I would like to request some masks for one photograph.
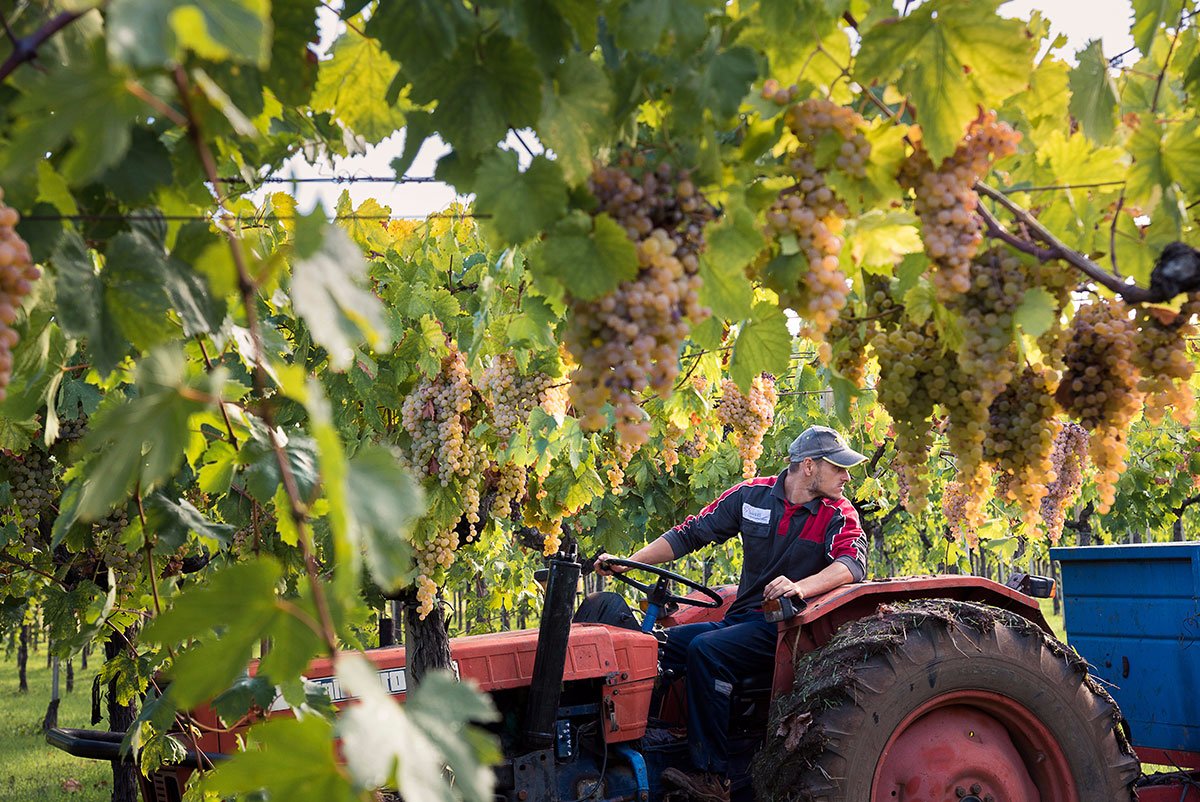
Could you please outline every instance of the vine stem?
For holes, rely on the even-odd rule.
[[[977,182],[974,187],[977,192],[995,201],[1004,208],[1037,239],[1048,247],[1042,249],[1030,241],[1007,232],[991,214],[981,205],[976,211],[984,221],[991,233],[1005,242],[1044,261],[1056,258],[1061,258],[1097,283],[1120,295],[1132,304],[1163,301],[1148,289],[1127,283],[1103,269],[1097,263],[1066,245],[1026,210],[1022,208],[1001,192],[981,182]]]
[[[331,656],[336,657],[337,651],[336,631],[327,599],[321,582],[305,505],[281,439],[274,435],[277,429],[271,404],[267,403],[267,378],[264,366],[265,355],[256,305],[257,289],[246,265],[244,254],[232,229],[222,227],[231,250],[238,277],[238,288],[241,295],[251,338],[254,366],[252,376],[256,392],[263,401],[260,414],[268,430],[283,486],[289,502],[289,514],[300,535],[299,540],[325,646]],[[190,101],[191,89],[188,77],[182,66],[175,66],[174,77],[184,111],[189,123],[187,129],[214,192],[219,184],[219,176],[212,153],[203,137],[201,128]]]
[[[0,81],[4,80],[22,64],[34,60],[41,45],[58,32],[86,14],[90,9],[76,12],[63,11],[45,23],[41,28],[25,37],[13,37],[5,17],[4,26],[13,40],[13,50],[0,66]]]

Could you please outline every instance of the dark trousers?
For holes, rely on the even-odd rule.
[[[761,611],[747,611],[717,622],[705,622],[670,628],[663,654],[663,668],[686,673],[689,748],[692,761],[697,770],[727,774],[729,753],[728,734],[731,691],[740,680],[767,675],[773,670],[778,626],[765,620]]]

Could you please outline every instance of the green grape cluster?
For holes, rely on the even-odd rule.
[[[1036,339],[1037,345],[1042,354],[1042,363],[1048,367],[1061,372],[1063,368],[1063,357],[1070,338],[1070,328],[1063,323],[1063,313],[1072,303],[1072,294],[1078,284],[1074,268],[1065,266],[1056,260],[1049,260],[1041,263],[1027,264],[1031,271],[1032,278],[1031,285],[1040,287],[1050,293],[1054,300],[1055,311],[1050,327]]]
[[[1066,517],[1066,512],[1077,500],[1083,484],[1083,471],[1088,462],[1089,438],[1087,430],[1077,423],[1067,422],[1061,428],[1055,438],[1051,456],[1054,479],[1049,485],[1041,504],[1041,513],[1050,542],[1059,542]]]
[[[48,452],[35,442],[24,453],[6,458],[8,472],[17,522],[24,535],[28,545],[35,545],[35,539],[41,514],[50,509],[58,494],[58,485],[54,464]]]
[[[995,467],[998,487],[1006,498],[1018,504],[1026,531],[1030,533],[1040,528],[1043,522],[1042,506],[1050,485],[1056,478],[1052,456],[1056,437],[1061,425],[1056,418],[1058,407],[1054,399],[1054,392],[1057,376],[1045,368],[1026,367],[993,401],[990,408],[986,455]]]
[[[810,99],[794,105],[786,112],[785,123],[796,139],[788,155],[788,168],[796,183],[783,191],[767,213],[767,236],[772,239],[793,236],[807,265],[797,283],[786,286],[765,276],[766,282],[780,293],[782,301],[793,308],[803,319],[801,335],[817,341],[823,341],[847,301],[849,285],[840,265],[839,255],[843,245],[841,235],[849,209],[829,183],[827,172],[831,166],[854,178],[864,176],[871,149],[865,134],[866,122],[857,112],[824,99]],[[836,154],[830,166],[823,157],[828,141],[838,142]]]
[[[1119,300],[1101,300],[1081,306],[1072,321],[1071,340],[1064,354],[1065,372],[1058,387],[1057,398],[1064,410],[1090,433],[1089,452],[1096,474],[1095,478],[1100,498],[1097,511],[1103,514],[1109,510],[1115,500],[1116,483],[1124,469],[1128,446],[1126,439],[1129,424],[1139,411],[1142,397],[1138,387],[1138,374],[1135,363],[1135,327],[1125,303]]]
[[[880,372],[877,388],[879,401],[893,420],[897,456],[895,467],[901,481],[901,500],[908,511],[915,515],[925,510],[930,486],[928,471],[928,454],[933,441],[931,422],[937,398],[946,393],[950,379],[946,368],[947,362],[942,344],[932,323],[917,325],[909,317],[903,317],[891,327],[879,333],[873,340]]]
[[[1150,423],[1159,423],[1168,412],[1178,422],[1184,425],[1190,424],[1194,414],[1195,398],[1189,382],[1196,368],[1188,350],[1188,341],[1196,336],[1197,330],[1191,319],[1200,311],[1200,293],[1192,293],[1176,314],[1166,310],[1142,307],[1137,310],[1136,323],[1138,327],[1134,361],[1140,373],[1138,389],[1144,396],[1143,414]]]
[[[3,192],[0,188],[0,402],[5,398],[12,372],[13,360],[12,350],[19,340],[18,332],[13,328],[22,299],[32,291],[33,284],[40,276],[40,271],[33,264],[29,247],[16,231],[19,216],[15,209],[3,204]]]
[[[773,424],[775,408],[778,400],[778,393],[774,377],[767,374],[761,374],[753,379],[748,393],[743,394],[734,380],[726,379],[722,385],[722,398],[716,411],[718,420],[722,425],[732,429],[734,443],[742,460],[743,477],[749,479],[757,476],[757,462],[763,451],[762,442],[765,434]]]
[[[605,213],[622,226],[637,248],[637,276],[620,284],[612,293],[593,300],[573,299],[565,341],[577,365],[571,376],[570,397],[584,430],[597,431],[606,426],[605,403],[613,403],[619,436],[638,447],[649,439],[650,423],[638,400],[646,389],[662,396],[669,392],[678,372],[678,352],[692,325],[705,319],[709,312],[699,303],[699,254],[704,246],[704,227],[716,216],[716,209],[700,194],[686,171],[677,171],[666,161],[651,169],[642,156],[624,155],[617,165],[595,169],[588,183],[598,202],[597,213]]]
[[[445,570],[454,563],[455,551],[459,546],[458,535],[452,526],[449,530],[435,532],[426,542],[417,545],[415,551],[417,576],[416,580],[418,604],[418,615],[423,620],[433,609],[438,589],[435,577],[444,576]]]
[[[982,240],[982,225],[975,213],[978,206],[978,196],[974,188],[975,183],[990,170],[992,161],[1015,153],[1021,135],[1005,123],[998,122],[994,114],[986,112],[973,122],[957,149],[939,165],[935,165],[919,139],[913,151],[903,164],[900,175],[901,184],[914,191],[915,209],[922,223],[925,251],[936,267],[932,280],[943,301],[970,290],[970,265]]]

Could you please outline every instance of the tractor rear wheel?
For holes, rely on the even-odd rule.
[[[1019,615],[982,605],[940,599],[882,606],[876,616],[845,625],[830,643],[798,660],[794,692],[775,701],[766,743],[754,764],[758,800],[814,802],[899,802],[907,800],[982,802],[1078,802],[1131,800],[1139,766],[1128,741],[1126,724],[1110,695],[1088,675],[1083,659]]]

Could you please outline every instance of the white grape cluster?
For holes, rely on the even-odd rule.
[[[1141,408],[1142,395],[1137,386],[1139,377],[1134,361],[1137,346],[1135,342],[1136,329],[1123,300],[1099,300],[1079,307],[1072,322],[1071,338],[1064,355],[1065,370],[1056,395],[1064,410],[1090,432],[1089,449],[1100,499],[1096,510],[1102,514],[1108,512],[1115,500],[1116,484],[1126,464],[1128,426]]]
[[[969,499],[964,487],[960,482],[950,481],[944,487],[942,498],[942,509],[948,525],[952,539],[960,542],[975,537],[973,530],[968,520],[967,507]]]
[[[716,411],[719,422],[732,430],[734,442],[742,459],[743,477],[749,479],[757,475],[757,461],[763,452],[762,440],[774,421],[774,411],[779,397],[774,377],[767,374],[761,374],[753,379],[749,392],[744,395],[734,380],[726,379],[722,385],[722,398]]]
[[[1135,362],[1141,374],[1137,389],[1145,396],[1143,414],[1148,421],[1158,424],[1169,411],[1176,421],[1184,425],[1190,424],[1194,415],[1195,398],[1189,382],[1196,367],[1188,351],[1188,342],[1196,336],[1197,330],[1191,319],[1200,311],[1200,293],[1192,293],[1176,315],[1167,310],[1141,307],[1137,311],[1138,331],[1136,341]]]
[[[3,192],[0,188],[0,402],[5,398],[13,367],[13,349],[19,340],[18,332],[13,328],[22,299],[31,292],[33,284],[40,276],[40,271],[33,265],[30,250],[27,244],[14,229],[20,220],[17,211],[3,203]]]
[[[510,446],[513,436],[525,430],[532,410],[540,406],[550,415],[565,414],[567,388],[565,382],[558,382],[544,372],[534,371],[522,376],[514,357],[507,353],[496,356],[481,376],[481,388],[488,403],[492,421],[502,450]],[[528,470],[526,466],[510,459],[496,465],[497,488],[491,512],[495,518],[509,518],[512,514],[512,505],[525,495]]]
[[[703,229],[717,212],[696,189],[686,171],[677,172],[665,162],[650,170],[642,156],[624,156],[616,166],[596,169],[588,183],[598,202],[597,212],[606,213],[622,226],[636,246],[638,272],[635,278],[621,283],[612,293],[593,300],[572,299],[566,343],[577,364],[571,377],[570,398],[584,430],[597,431],[607,425],[603,407],[610,400],[615,410],[616,428],[620,437],[639,447],[649,439],[650,421],[639,405],[639,397],[646,389],[662,396],[669,392],[678,372],[678,350],[694,324],[707,318],[709,312],[699,302],[699,254],[704,245]]]
[[[1026,533],[1031,534],[1043,526],[1042,506],[1050,485],[1056,478],[1052,455],[1056,438],[1061,425],[1057,419],[1058,408],[1053,395],[1057,377],[1046,368],[1026,367],[991,404],[985,455],[996,468],[998,489],[1008,500],[1016,502],[1021,512]]]
[[[455,551],[459,544],[456,530],[452,527],[448,530],[436,532],[431,539],[422,544],[417,544],[416,552],[418,613],[422,621],[433,609],[438,589],[434,578],[443,574],[454,563]]]
[[[973,122],[957,149],[939,165],[934,165],[922,143],[918,139],[914,151],[904,163],[900,173],[901,184],[914,191],[915,209],[922,223],[925,251],[937,268],[932,278],[941,298],[946,301],[971,289],[970,266],[982,239],[982,225],[975,213],[979,200],[973,185],[990,170],[993,161],[1015,153],[1021,135],[1005,123],[998,122],[993,113],[985,113]]]
[[[470,428],[467,413],[471,411],[473,390],[469,371],[463,353],[453,348],[451,354],[443,360],[440,371],[435,377],[423,377],[402,403],[402,424],[412,439],[410,461],[419,473],[437,476],[443,486],[448,486],[455,476],[468,476],[474,466],[467,446],[466,435]]]
[[[668,422],[662,436],[662,448],[663,466],[666,472],[670,473],[679,462],[679,451],[681,443],[686,432],[683,428],[679,427],[672,423]]]
[[[767,214],[767,237],[776,239],[787,234],[793,236],[807,264],[798,284],[786,286],[765,277],[786,303],[794,308],[804,321],[802,335],[822,342],[847,301],[849,286],[840,266],[839,255],[843,245],[841,234],[849,210],[827,181],[827,170],[832,166],[850,176],[863,177],[871,149],[865,134],[866,121],[853,110],[824,99],[811,99],[791,106],[784,120],[797,141],[788,156],[788,167],[796,183],[782,192]],[[841,141],[832,165],[822,163],[823,150],[830,136]],[[828,362],[827,346],[822,352]]]
[[[616,493],[620,491],[624,481],[625,471],[640,446],[618,436],[612,444],[612,456],[605,462],[606,472],[606,477],[612,490]]]

